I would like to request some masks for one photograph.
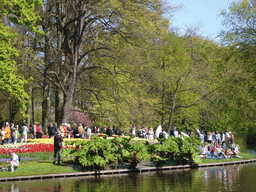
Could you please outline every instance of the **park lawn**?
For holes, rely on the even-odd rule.
[[[69,166],[63,165],[53,164],[52,161],[46,161],[40,162],[36,161],[38,162],[32,162],[20,163],[19,167],[12,173],[13,172],[0,172],[0,178],[7,177],[25,176],[38,175],[52,174],[71,173],[80,172],[80,169],[78,168],[74,168]],[[8,164],[3,164],[0,166],[8,166]]]
[[[243,152],[240,152],[239,155],[240,156],[244,158],[237,158],[233,157],[228,159],[229,160],[223,159],[217,159],[219,160],[210,159],[202,158],[202,163],[200,164],[211,163],[226,162],[234,161],[238,161],[245,160],[254,159],[256,158],[255,155]]]

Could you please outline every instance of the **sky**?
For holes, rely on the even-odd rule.
[[[213,40],[217,41],[220,39],[216,38],[216,37],[220,31],[224,28],[221,23],[223,19],[220,15],[221,11],[224,10],[228,11],[228,9],[230,6],[232,2],[236,2],[238,0],[167,0],[172,4],[178,5],[181,4],[185,7],[181,9],[174,13],[172,19],[170,20],[173,25],[174,26],[180,29],[180,33],[184,35],[184,31],[186,28],[186,26],[192,26],[198,24],[201,26],[198,32],[198,34]]]

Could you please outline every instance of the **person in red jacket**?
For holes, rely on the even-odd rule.
[[[37,129],[36,136],[38,138],[42,138],[42,127],[39,122],[38,122],[36,126],[36,131]]]

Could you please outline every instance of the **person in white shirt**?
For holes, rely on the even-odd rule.
[[[9,162],[7,159],[6,163],[10,163],[9,170],[12,172],[14,172],[14,168],[19,166],[19,159],[18,155],[17,155],[12,151],[7,152],[11,155],[11,159]]]
[[[22,136],[21,143],[24,141],[27,142],[27,138],[28,126],[27,128],[26,123],[24,123],[24,124],[21,128],[22,132]]]
[[[154,133],[153,128],[149,128],[148,137],[149,140],[153,140],[154,138]]]
[[[179,134],[177,130],[175,130],[174,133],[174,137],[177,138],[178,138]]]
[[[5,133],[6,135],[5,129],[3,126],[0,131],[0,144],[3,144],[1,145],[5,144]]]
[[[89,140],[89,142],[92,134],[91,128],[89,127],[88,127],[86,132],[87,136],[87,137]]]

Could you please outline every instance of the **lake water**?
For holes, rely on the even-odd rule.
[[[66,192],[77,191],[75,192],[93,191],[97,192],[101,191],[114,192],[123,191],[132,192],[177,191],[197,191],[195,192],[204,191],[246,191],[256,191],[256,163],[249,164],[244,164],[228,166],[205,168],[180,170],[162,171],[146,173],[135,173],[110,176],[106,176],[88,177],[42,180],[11,182],[4,182],[0,183],[0,192],[31,192],[50,191],[59,192],[61,191]]]

